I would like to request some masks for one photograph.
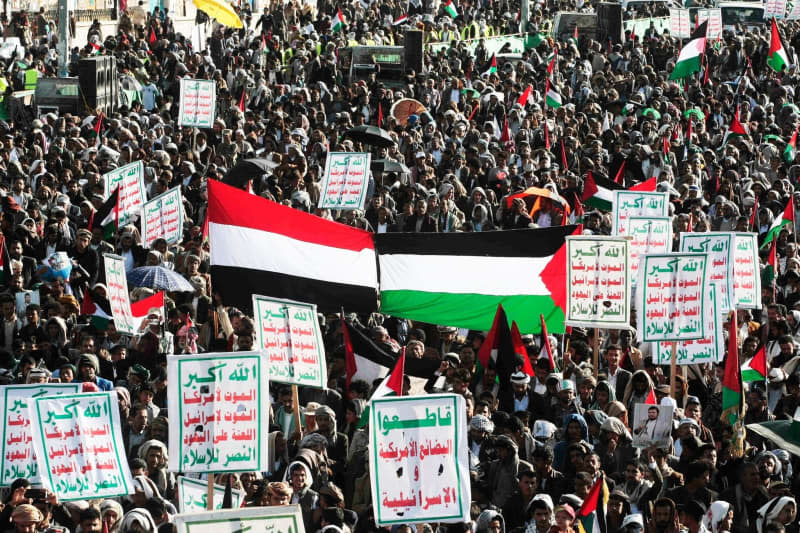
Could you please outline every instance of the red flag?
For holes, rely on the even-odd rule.
[[[565,148],[565,143],[563,137],[561,140],[561,150],[562,168],[563,168],[565,172],[568,168],[568,163]]]
[[[515,321],[512,321],[511,330],[511,338],[515,353],[519,354],[523,356],[523,367],[522,371],[529,376],[534,376],[535,372],[527,355],[527,351],[518,327]]]
[[[377,126],[381,127],[383,120],[383,115],[382,106],[379,102],[378,107]]]
[[[151,27],[150,30],[149,38],[149,42],[151,45],[155,43],[157,41],[157,37],[153,27]]]
[[[244,112],[245,111],[246,103],[245,105],[246,90],[247,89],[243,88],[238,107],[239,107],[240,111]]]
[[[751,214],[749,222],[749,226],[752,231],[757,231],[758,217],[758,198],[756,195],[754,198],[754,203]]]
[[[506,144],[511,142],[511,137],[509,124],[507,116],[504,119],[504,123],[500,139],[498,140],[502,143]]]
[[[624,175],[626,160],[623,160],[622,164],[620,166],[614,179],[614,182],[620,185],[624,185]]]
[[[266,50],[267,46],[266,38],[265,37],[263,33],[262,32],[261,39],[261,49],[262,51]]]
[[[707,85],[709,81],[709,75],[710,67],[708,63],[708,61],[706,61],[705,68],[704,72],[703,85]]]
[[[692,213],[689,213],[689,218],[686,232],[689,233],[693,232],[693,226],[694,222]]]
[[[649,391],[647,398],[646,398],[644,403],[646,404],[653,405],[657,405],[657,401],[654,392],[653,388],[650,388]]]
[[[556,49],[553,55],[553,57],[549,63],[547,68],[548,78],[548,84],[549,82],[549,75],[551,75],[555,67],[557,55],[557,49]],[[546,89],[545,94],[548,93]]]
[[[349,391],[350,384],[353,377],[357,371],[357,366],[348,327],[342,313],[342,333],[345,353],[346,373],[346,384],[345,392]]]
[[[574,30],[573,38],[577,41],[579,37],[578,26],[576,23]]]
[[[666,135],[662,137],[662,148],[663,154],[665,161],[668,159],[668,155],[670,151],[670,148],[668,139]]]
[[[519,96],[518,102],[520,105],[524,107],[527,103],[532,93],[532,86],[533,85],[529,84],[528,85],[520,97]]]
[[[473,118],[479,107],[479,104],[476,104],[468,118],[468,122],[471,122]]]
[[[587,175],[584,184],[582,199],[583,201],[587,200],[595,195],[599,190],[594,179],[591,171],[587,171]]]
[[[691,139],[693,131],[693,121],[690,115],[688,122],[687,129],[687,143],[691,145]]]
[[[784,211],[782,216],[784,220],[788,220],[795,223],[795,213],[794,200],[790,199]],[[796,131],[795,134],[796,136]]]
[[[208,242],[209,238],[209,223],[210,217],[206,214],[203,225],[202,230],[202,244],[206,244]]]
[[[544,124],[545,142],[545,148],[550,151],[551,146],[550,139],[549,130],[546,120]]]
[[[577,193],[574,193],[574,212],[576,220],[580,217],[581,219],[584,215],[584,211],[583,206],[581,201],[578,197]],[[587,181],[589,176],[591,176],[590,170],[587,176]],[[584,189],[585,192],[585,186]]]
[[[629,38],[630,42],[634,42],[635,43],[636,34],[635,33],[635,26],[632,26],[631,31]]]
[[[777,259],[777,240],[776,238],[771,241],[771,243],[767,261],[767,264],[772,267],[773,273],[773,281],[779,274],[779,263]]]
[[[543,314],[540,314],[542,344],[542,348],[540,352],[540,359],[544,354],[548,359],[551,373],[556,371],[555,361],[553,357],[552,350],[548,337],[545,319]]]

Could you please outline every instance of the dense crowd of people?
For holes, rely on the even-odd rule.
[[[786,149],[800,117],[796,102],[798,24],[780,23],[791,65],[779,74],[765,66],[770,41],[769,24],[731,28],[706,48],[701,72],[683,80],[668,80],[682,43],[667,33],[626,31],[624,40],[601,42],[589,35],[560,39],[549,36],[558,10],[593,11],[589,2],[535,2],[523,28],[517,1],[458,2],[454,19],[439,1],[329,3],[273,2],[260,13],[237,7],[245,28],[231,30],[197,18],[210,32],[206,50],[193,49],[191,38],[176,33],[168,10],[145,13],[141,3],[122,14],[117,34],[104,36],[98,23],[89,32],[90,43],[71,51],[70,71],[76,73],[78,59],[100,53],[116,57],[119,71],[140,81],[141,97],[104,117],[94,111],[34,117],[8,89],[4,106],[9,117],[0,140],[1,227],[4,238],[0,379],[4,383],[80,382],[85,390],[117,391],[135,493],[122,500],[65,502],[19,478],[6,491],[0,522],[8,532],[171,533],[177,504],[174,472],[169,472],[166,354],[250,350],[254,342],[254,320],[243,310],[227,307],[209,275],[209,246],[204,234],[208,180],[223,180],[238,162],[253,157],[269,158],[268,171],[239,186],[277,202],[374,232],[462,232],[544,227],[582,221],[586,234],[610,234],[611,214],[580,205],[587,173],[628,186],[656,177],[659,191],[669,192],[676,248],[681,231],[756,231],[761,239],[789,201],[800,207],[796,158]],[[720,421],[722,364],[694,365],[676,376],[677,391],[670,397],[668,366],[654,365],[652,350],[630,331],[601,331],[599,368],[592,368],[592,338],[582,327],[550,339],[560,372],[553,374],[536,337],[523,337],[536,376],[514,373],[506,384],[475,362],[486,333],[375,315],[348,318],[389,351],[442,362],[426,390],[464,395],[468,412],[472,523],[421,525],[454,533],[572,533],[584,498],[601,474],[609,487],[606,532],[797,533],[798,457],[750,431],[743,450],[734,444],[732,427]],[[272,386],[269,471],[219,475],[216,481],[245,491],[245,507],[300,503],[306,532],[365,533],[375,530],[365,429],[357,423],[376,384],[356,380],[346,389],[340,317],[330,314],[323,322],[329,381],[327,390],[300,390],[301,426],[296,425],[291,389]],[[745,424],[793,418],[800,403],[800,270],[794,222],[778,236],[779,278],[763,285],[763,309],[737,312],[741,362],[765,344],[769,363],[768,381],[749,383]],[[108,307],[102,253],[121,254],[128,268],[159,264],[187,278],[195,292],[169,293],[164,313],[154,312],[144,331],[132,337],[93,322],[81,305],[87,300]],[[184,198],[185,235],[172,246],[162,239],[145,248],[137,225],[125,225],[110,236],[94,217],[105,201],[102,175],[132,161],[143,161],[147,198],[179,186]],[[360,151],[407,166],[408,172],[373,172],[366,209],[337,212],[316,208],[327,152]],[[363,80],[350,79],[338,56],[352,45],[400,45],[408,28],[424,30],[425,43],[445,42],[447,46],[425,50],[422,70],[384,81],[379,64]],[[56,37],[41,12],[32,34],[26,17],[14,18],[14,28],[28,38],[24,58],[9,67],[9,87],[19,88],[29,67],[51,76],[57,71]],[[217,87],[217,117],[211,129],[194,130],[177,126],[180,78],[214,79]],[[667,444],[634,446],[633,409],[652,392],[660,404],[675,408]],[[385,148],[363,145],[343,135],[347,128],[380,122],[395,144]],[[531,35],[520,54],[490,54],[492,36],[520,33]],[[74,264],[69,279],[46,276],[42,261],[56,252],[65,252]],[[405,98],[417,99],[425,109],[408,117],[392,116],[392,103]],[[551,191],[534,207],[508,197],[531,186]],[[557,108],[544,103],[548,77],[564,104]],[[725,139],[735,114],[749,134]],[[152,289],[130,286],[132,302],[153,295]],[[393,533],[409,533],[419,525],[393,526]],[[340,11],[346,27],[334,29]]]

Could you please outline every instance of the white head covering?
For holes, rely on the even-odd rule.
[[[127,533],[131,531],[134,523],[138,523],[141,530],[150,533],[156,533],[157,529],[152,517],[146,509],[134,508],[126,513],[121,523],[120,530],[121,533]]]
[[[722,501],[714,501],[711,505],[708,511],[703,518],[702,525],[712,533],[718,533],[718,525],[727,515],[731,508],[731,506],[728,502]]]
[[[314,481],[311,471],[307,464],[302,461],[292,461],[285,470],[284,479],[287,483],[291,484],[291,472],[294,468],[295,465],[300,465],[305,471],[306,475],[306,479],[305,486],[310,488]]]
[[[756,524],[758,533],[762,533],[764,525],[770,522],[775,521],[780,513],[786,505],[791,503],[796,506],[796,502],[793,497],[783,496],[782,497],[774,498],[769,501],[761,508],[759,510]]]

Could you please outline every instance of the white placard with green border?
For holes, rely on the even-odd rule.
[[[298,504],[284,506],[250,507],[239,509],[180,514],[173,517],[177,533],[305,533],[301,508]]]
[[[61,501],[115,498],[132,494],[134,489],[125,448],[123,443],[117,394],[113,392],[83,393],[38,398],[29,405],[34,448],[43,487],[56,494]]]
[[[124,260],[121,256],[110,254],[103,254],[106,283],[108,291],[108,298],[116,330],[125,334],[134,334],[140,321],[135,319],[132,314],[126,274]]]
[[[643,256],[639,276],[636,299],[638,335],[642,342],[676,341],[697,340],[705,338],[705,321],[703,317],[703,306],[708,284],[707,254],[672,253],[647,255]]]
[[[269,380],[289,384],[319,388],[325,388],[327,383],[327,371],[323,338],[319,324],[316,305],[257,295],[253,295],[253,306],[255,322],[255,342],[254,347],[264,353],[269,364]]]
[[[180,83],[180,96],[178,122],[179,126],[184,127],[212,128],[216,113],[216,82],[212,80],[204,80],[181,78]]]
[[[187,355],[169,355],[167,359],[168,386],[168,402],[172,420],[169,430],[169,470],[179,472],[225,472],[266,471],[270,469],[267,458],[269,401],[266,358],[260,351]]]
[[[756,233],[736,232],[733,256],[733,280],[734,302],[737,309],[761,309],[761,278],[760,273],[757,237]]]
[[[318,207],[322,208],[351,210],[356,209],[363,209],[369,183],[371,154],[367,153],[339,152],[332,152],[327,155],[322,187]]]
[[[669,197],[668,193],[641,191],[615,190],[613,194],[612,221],[612,235],[619,236],[626,236],[630,234],[628,226],[628,222],[631,217],[663,217],[669,215]]]
[[[378,526],[426,522],[459,523],[469,521],[471,497],[467,442],[465,399],[453,393],[415,397],[383,397],[371,400],[369,422],[370,482],[375,521]]]
[[[149,248],[156,239],[163,238],[169,244],[179,243],[183,237],[183,221],[184,217],[181,192],[180,187],[175,187],[150,200],[144,204],[144,213],[141,219],[141,233],[145,248]]]
[[[731,232],[715,232],[693,233],[682,232],[680,236],[680,251],[690,253],[705,253],[709,255],[708,267],[709,275],[708,282],[717,285],[719,301],[719,311],[724,314],[733,308],[733,259],[735,234]]]
[[[626,238],[598,236],[568,236],[566,240],[567,252],[567,312],[565,323],[572,326],[610,328],[629,328],[630,316],[631,288],[629,242]]]
[[[182,476],[177,476],[176,481],[178,493],[178,511],[181,513],[191,513],[207,511],[208,486],[207,481],[202,481]],[[214,484],[214,510],[221,510],[223,503],[226,487]],[[235,489],[231,490],[233,508],[238,509],[244,499],[245,495],[243,491]]]
[[[684,341],[677,343],[676,357],[678,365],[685,365],[709,363],[719,363],[724,360],[725,350],[722,315],[717,304],[717,296],[718,290],[714,284],[709,284],[706,298],[704,304],[704,318],[706,322],[706,337],[699,340]],[[652,343],[655,364],[664,365],[671,365],[671,343],[667,342]]]
[[[144,173],[144,166],[142,161],[136,161],[111,171],[103,175],[106,199],[119,187],[119,193],[118,202],[119,210],[117,227],[121,227],[127,224],[140,215],[145,202]]]
[[[672,248],[672,221],[670,217],[629,217],[628,226],[630,241],[630,276],[634,286],[638,279],[638,271],[640,263],[640,257],[646,254],[658,254],[669,253]]]
[[[0,468],[0,486],[10,486],[16,479],[25,478],[33,485],[37,486],[41,483],[35,454],[32,445],[32,437],[29,405],[38,397],[79,393],[82,385],[75,383],[49,383],[44,384],[12,385],[2,386],[2,394],[0,394],[0,410],[3,414],[3,426],[1,450],[2,464]]]

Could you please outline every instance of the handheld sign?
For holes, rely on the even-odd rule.
[[[142,161],[136,161],[113,170],[103,175],[106,199],[110,196],[115,189],[119,188],[118,204],[119,208],[118,217],[118,227],[124,226],[139,215],[145,202],[144,181],[144,167]]]
[[[672,248],[672,223],[670,217],[630,217],[628,224],[629,233],[631,237],[630,246],[630,267],[632,283],[635,285],[638,279],[638,274],[641,256],[648,254],[660,254],[669,253]]]
[[[216,109],[216,82],[212,80],[202,80],[182,78],[180,82],[180,96],[178,122],[180,126],[204,128],[211,128],[215,119]]]
[[[181,513],[190,513],[207,511],[208,489],[207,482],[200,481],[182,476],[177,476],[176,481],[178,493],[178,511]],[[222,508],[226,487],[219,485],[214,485],[214,509],[218,510]],[[239,508],[245,497],[244,491],[233,489],[231,490],[233,508]]]
[[[188,514],[180,514],[173,517],[177,533],[260,533],[264,532],[275,533],[305,533],[301,507],[297,504],[283,506],[257,507]]]
[[[122,333],[133,334],[139,321],[134,319],[132,314],[126,274],[124,260],[121,256],[110,254],[103,254],[107,288],[108,288],[109,302],[116,329]]]
[[[733,270],[732,268],[734,302],[737,309],[761,309],[761,278],[759,268],[759,262],[757,238],[756,233],[735,233],[735,239],[733,249]]]
[[[181,241],[183,237],[183,212],[182,197],[180,187],[176,187],[150,200],[144,204],[144,213],[141,219],[141,232],[145,247],[150,247],[155,240],[162,238],[170,245]]]
[[[319,202],[319,208],[342,209],[363,209],[369,182],[371,154],[367,153],[337,152],[327,154],[322,190]]]
[[[612,224],[612,235],[624,236],[629,235],[628,222],[631,217],[661,217],[669,215],[669,193],[621,190],[613,190]]]
[[[709,282],[717,285],[719,300],[718,305],[721,313],[725,313],[733,309],[733,254],[735,233],[729,232],[715,232],[689,233],[683,232],[680,236],[680,252],[706,253],[709,257]]]
[[[724,360],[725,350],[725,343],[722,322],[722,315],[717,304],[718,292],[717,286],[711,283],[708,286],[707,296],[704,300],[703,315],[706,325],[706,333],[703,339],[677,342],[676,351],[676,365],[687,365],[709,363],[719,363]],[[653,343],[653,361],[659,365],[671,365],[671,343],[667,342]]]

